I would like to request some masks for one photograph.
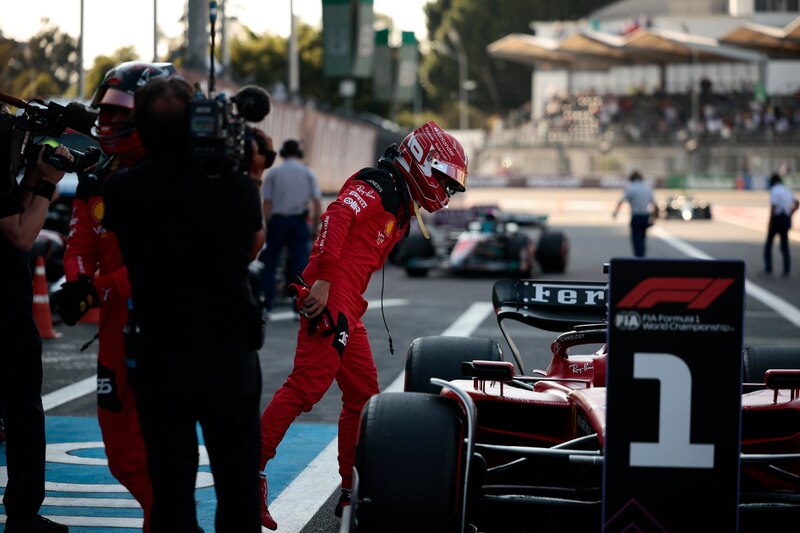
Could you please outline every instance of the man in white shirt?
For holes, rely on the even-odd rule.
[[[792,216],[800,204],[798,200],[784,183],[779,174],[773,173],[770,180],[770,216],[767,237],[764,249],[764,259],[765,267],[762,273],[766,275],[772,275],[772,251],[774,240],[777,234],[780,241],[780,249],[783,260],[783,278],[790,277],[791,263],[788,233],[791,227]]]
[[[616,217],[623,203],[627,201],[630,205],[631,215],[630,223],[632,248],[635,257],[645,257],[645,246],[646,230],[651,224],[651,217],[656,215],[656,204],[654,199],[652,187],[642,179],[641,174],[637,171],[633,171],[629,178],[630,183],[626,187],[611,216]]]
[[[279,154],[284,159],[284,163],[269,170],[264,181],[262,189],[263,203],[263,215],[266,225],[266,247],[259,258],[264,265],[262,272],[262,286],[267,314],[271,311],[275,294],[277,268],[284,248],[288,251],[288,266],[286,274],[286,285],[296,281],[296,276],[302,272],[307,265],[311,243],[318,236],[320,224],[321,206],[321,191],[316,174],[302,160],[304,153],[298,141],[290,139],[284,142]]]

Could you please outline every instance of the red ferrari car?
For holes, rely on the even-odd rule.
[[[362,412],[356,457],[353,504],[343,521],[343,530],[353,532],[526,532],[601,531],[606,414],[607,324],[606,284],[601,282],[560,282],[502,279],[493,286],[493,302],[498,323],[510,349],[512,361],[505,361],[500,345],[495,340],[465,337],[425,337],[414,340],[407,351],[405,392],[378,394],[371,398]],[[743,355],[743,373],[738,514],[740,531],[795,530],[800,522],[800,346],[747,346]],[[548,369],[525,372],[520,351],[512,339],[509,321],[560,333],[551,345],[552,357]],[[566,288],[579,304],[565,305],[554,297]],[[543,301],[541,294],[554,295]]]

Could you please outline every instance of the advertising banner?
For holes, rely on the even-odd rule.
[[[375,45],[373,25],[374,21],[373,0],[323,0],[323,18],[324,76],[330,78],[368,78],[372,77]]]
[[[625,259],[610,261],[610,280],[606,431],[603,506],[603,532],[642,531],[737,531],[744,304],[744,265],[742,261]]]
[[[398,51],[398,59],[394,98],[395,102],[399,104],[413,102],[417,88],[417,81],[418,59],[419,55],[417,41],[413,32],[404,32],[402,34],[402,43]]]
[[[352,72],[353,50],[353,29],[354,21],[351,0],[322,0],[324,61],[323,70],[324,76],[329,78],[338,77],[350,77]]]
[[[373,91],[373,96],[376,101],[381,102],[391,102],[394,84],[394,63],[393,51],[389,44],[389,29],[384,29],[374,32],[375,45],[374,56]]]
[[[354,54],[352,68],[352,77],[365,79],[372,77],[375,46],[375,41],[373,25],[374,21],[373,0],[358,0],[354,37]]]

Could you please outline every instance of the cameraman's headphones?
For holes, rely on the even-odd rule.
[[[298,141],[292,139],[285,141],[279,153],[281,157],[285,159],[285,158],[294,156],[302,159],[304,156],[304,152],[300,147]]]
[[[243,161],[245,164],[251,159],[253,155],[250,141],[256,141],[257,153],[266,156],[265,168],[270,168],[274,162],[276,154],[273,150],[269,150],[266,140],[262,136],[258,135],[251,131],[246,133],[244,146],[245,148],[245,152]]]

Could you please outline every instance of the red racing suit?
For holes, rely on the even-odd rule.
[[[113,159],[103,159],[95,166],[80,174],[63,262],[66,281],[75,281],[80,274],[91,277],[100,302],[98,365],[97,370],[97,388],[98,420],[102,433],[109,469],[116,479],[128,489],[144,510],[144,532],[149,531],[149,520],[153,497],[144,448],[133,391],[128,383],[124,349],[123,328],[127,320],[130,284],[115,234],[105,229],[101,223],[104,212],[102,187],[107,176],[118,169]]]
[[[360,413],[367,400],[379,391],[377,374],[366,330],[361,319],[367,308],[367,301],[362,297],[368,286],[372,273],[382,268],[391,250],[408,231],[409,198],[405,183],[387,163],[387,168],[367,168],[350,177],[321,217],[321,229],[302,277],[310,287],[318,278],[331,282],[326,312],[312,320],[302,315],[299,329],[293,370],[262,414],[262,469],[275,455],[276,449],[292,422],[303,412],[308,412],[324,395],[335,379],[342,393],[343,404],[338,426],[339,468],[343,488],[351,488],[357,429]]]

